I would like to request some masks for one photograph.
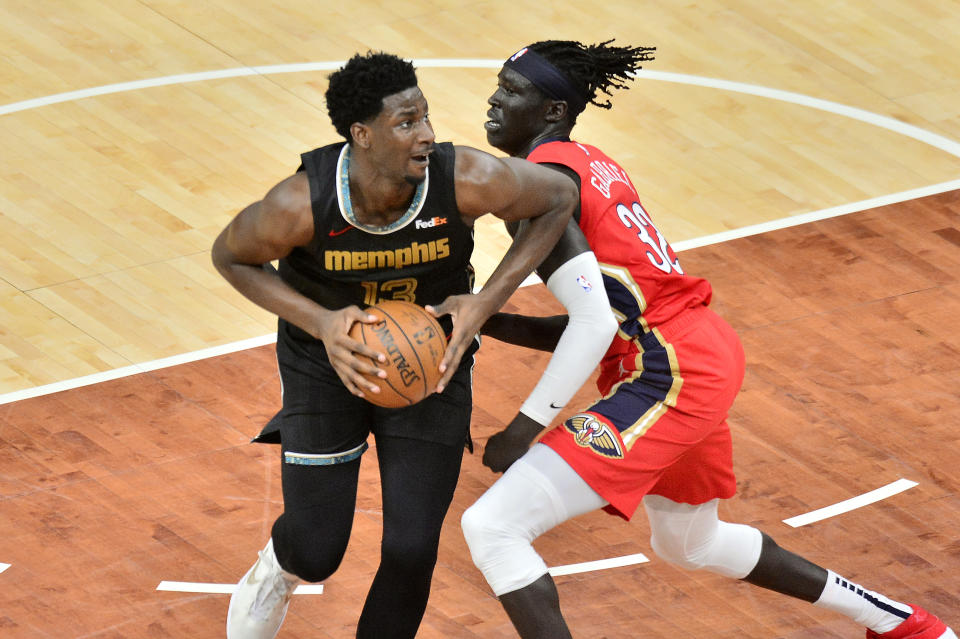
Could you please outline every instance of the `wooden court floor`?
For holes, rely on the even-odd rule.
[[[57,392],[60,385],[265,336],[274,330],[275,318],[243,299],[213,271],[208,254],[213,238],[234,214],[295,168],[299,152],[336,139],[322,104],[328,64],[373,48],[416,60],[438,138],[487,149],[481,126],[500,60],[534,39],[572,39],[658,46],[657,58],[609,110],[589,109],[577,123],[577,137],[600,146],[625,167],[660,229],[678,247],[685,268],[714,282],[716,308],[739,329],[748,355],[748,376],[732,417],[740,495],[721,510],[729,520],[754,523],[807,557],[893,597],[922,603],[960,626],[960,503],[957,499],[960,365],[960,38],[960,0],[746,0],[551,2],[516,0],[284,1],[84,0],[80,2],[2,0],[0,18],[0,638],[222,637],[226,595],[157,591],[160,581],[233,584],[254,560],[281,505],[276,450],[247,442],[277,407],[280,388],[270,345]],[[649,563],[556,578],[576,638],[831,638],[863,636],[851,623],[795,602],[711,575],[682,573],[651,556],[643,516],[629,523],[596,513],[553,530],[536,544],[552,567],[643,552]],[[470,561],[457,517],[494,479],[476,455],[468,455],[445,535],[421,638],[511,638],[510,625]],[[380,519],[374,447],[366,455],[353,540],[343,567],[319,594],[296,597],[280,637],[349,638],[377,560]],[[545,357],[486,340],[477,361],[474,435],[478,445],[513,416],[544,364]],[[911,489],[851,512],[794,529],[782,521],[899,481],[917,482]],[[509,243],[498,222],[480,223],[474,263],[482,282]],[[840,206],[857,213],[716,243],[713,236]],[[557,306],[542,285],[517,291],[512,309],[545,314]]]
[[[958,466],[960,353],[960,191],[682,252],[685,270],[709,278],[715,286],[714,306],[740,331],[747,353],[748,375],[731,417],[740,495],[722,507],[722,517],[762,528],[784,545],[865,585],[932,609],[960,625],[960,470]],[[0,499],[0,559],[12,565],[0,575],[0,636],[15,638],[221,637],[228,596],[156,591],[161,580],[226,584],[236,581],[257,555],[281,506],[277,456],[273,448],[246,443],[278,406],[279,386],[271,346],[262,347],[0,406]],[[642,553],[650,563],[557,577],[564,609],[577,638],[833,638],[863,636],[855,625],[811,606],[713,575],[681,572],[654,557],[642,513],[630,523],[597,512],[567,523],[538,540],[537,547],[551,567]],[[458,516],[494,479],[476,455],[465,455],[462,479],[446,525],[430,603],[419,637],[504,639],[513,635],[508,621],[472,564],[459,531]],[[296,596],[280,637],[349,638],[376,564],[381,520],[374,446],[364,461],[353,539],[341,570],[326,582],[323,594]],[[478,356],[473,434],[478,445],[510,419],[544,365],[543,355],[486,340]],[[873,505],[793,529],[782,521],[901,480],[915,481],[917,486]],[[546,315],[558,309],[542,284],[518,290],[508,309]],[[591,387],[576,396],[581,404],[595,396]]]
[[[256,337],[272,332],[275,318],[239,296],[210,266],[209,245],[233,215],[295,169],[301,152],[337,139],[324,110],[327,73],[355,52],[385,50],[415,60],[438,138],[489,150],[482,127],[501,61],[532,40],[561,39],[657,46],[657,55],[627,91],[616,92],[611,109],[590,108],[579,117],[575,136],[599,146],[624,166],[665,236],[675,243],[783,218],[941,185],[940,190],[960,188],[960,10],[960,0],[820,0],[576,1],[492,0],[310,1],[210,0],[200,3],[163,0],[0,1],[0,334],[0,396]],[[483,283],[509,243],[500,223],[481,219],[474,264]]]

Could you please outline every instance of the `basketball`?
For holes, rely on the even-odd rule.
[[[370,403],[389,408],[398,408],[412,405],[420,401],[433,392],[441,376],[438,368],[446,348],[445,335],[437,320],[421,306],[405,301],[389,300],[368,308],[367,312],[378,317],[379,321],[373,324],[355,323],[349,333],[352,338],[367,345],[384,354],[388,361],[377,365],[388,374],[386,378],[364,376],[381,388],[379,393],[365,392],[365,397]]]

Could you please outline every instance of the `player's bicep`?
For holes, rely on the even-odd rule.
[[[508,222],[537,216],[549,211],[576,206],[579,200],[579,193],[573,181],[559,172],[522,159],[512,158],[505,158],[500,161],[506,170],[503,177],[505,188],[501,191],[503,198],[499,201],[500,207],[490,212]]]
[[[470,147],[457,147],[455,165],[456,200],[458,208],[463,218],[469,222],[488,213],[495,212],[507,206],[518,197],[520,185],[514,172],[501,160],[489,154]]]

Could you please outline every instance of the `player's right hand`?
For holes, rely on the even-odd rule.
[[[386,362],[386,356],[363,343],[353,339],[349,334],[351,327],[358,322],[370,324],[378,322],[377,317],[365,312],[356,306],[350,306],[333,311],[328,310],[320,315],[316,334],[323,341],[329,361],[349,392],[359,397],[364,397],[366,392],[378,393],[381,388],[363,375],[368,375],[379,378],[386,378],[386,372],[377,367],[373,362]]]

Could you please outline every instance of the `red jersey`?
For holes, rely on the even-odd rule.
[[[553,141],[536,147],[527,159],[537,163],[551,163],[567,166],[580,176],[581,211],[579,225],[598,260],[612,309],[620,324],[620,330],[603,361],[608,366],[626,350],[634,338],[653,329],[678,316],[686,309],[708,305],[712,295],[712,288],[706,280],[685,274],[674,251],[652,222],[651,217],[642,205],[635,188],[623,168],[595,147],[571,141]]]

